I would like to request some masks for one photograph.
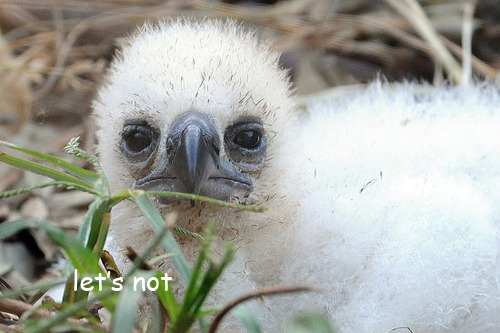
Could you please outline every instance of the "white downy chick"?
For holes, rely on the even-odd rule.
[[[224,240],[233,242],[238,255],[226,275],[237,281],[233,284],[224,282],[214,296],[215,300],[230,300],[258,286],[274,284],[280,275],[276,263],[284,262],[282,246],[294,233],[285,231],[294,226],[293,217],[297,216],[296,200],[290,196],[298,180],[289,181],[290,163],[286,151],[295,152],[296,106],[285,71],[278,67],[278,54],[270,51],[268,45],[259,43],[253,35],[244,31],[233,22],[208,21],[203,23],[192,23],[180,21],[143,26],[128,42],[111,66],[106,83],[99,92],[93,109],[98,127],[98,152],[113,189],[136,188],[147,190],[165,190],[194,193],[242,204],[262,205],[270,209],[265,213],[244,212],[198,202],[192,207],[190,201],[158,199],[157,204],[163,213],[176,212],[178,225],[195,232],[201,232],[211,220],[216,221],[221,248]],[[139,209],[130,203],[122,203],[112,211],[110,252],[119,255],[127,245],[140,252],[154,234]],[[199,249],[199,241],[187,236],[178,236],[185,257],[193,261]],[[162,266],[170,273],[174,268]],[[234,285],[234,294],[229,286]]]
[[[241,212],[198,202],[160,199],[156,202],[162,213],[177,212],[179,226],[198,232],[212,219],[216,221],[220,240],[235,242],[236,256],[212,298],[220,304],[255,288],[284,284],[307,284],[320,288],[321,292],[271,298],[253,304],[267,331],[281,330],[287,317],[304,308],[314,307],[328,314],[342,332],[386,332],[397,327],[409,327],[414,332],[488,332],[500,327],[496,311],[500,306],[497,224],[500,218],[500,140],[495,140],[500,130],[499,91],[492,85],[437,89],[431,95],[421,94],[417,85],[407,84],[395,88],[376,82],[369,89],[333,99],[310,102],[306,116],[299,112],[284,71],[279,68],[277,54],[235,24],[212,21],[193,23],[180,21],[143,26],[129,41],[114,63],[93,107],[98,127],[99,155],[114,189],[132,188],[188,192],[244,204],[258,204],[270,207],[266,213]],[[154,234],[138,209],[128,202],[113,209],[111,232],[114,255],[129,245],[139,251]],[[199,244],[187,236],[177,236],[186,257],[193,261]]]

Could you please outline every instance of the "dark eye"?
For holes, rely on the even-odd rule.
[[[261,134],[259,131],[255,130],[246,130],[238,133],[234,136],[233,141],[235,144],[241,147],[248,149],[252,149],[257,148],[261,140]]]
[[[258,119],[252,118],[245,118],[241,117],[239,122],[226,128],[224,139],[226,150],[230,161],[236,165],[240,170],[247,171],[255,171],[259,170],[263,167],[266,156],[267,145],[264,127]]]
[[[139,152],[149,147],[152,142],[152,141],[146,134],[139,132],[133,132],[125,136],[124,139],[129,149],[133,152]]]
[[[155,132],[150,126],[146,125],[125,125],[122,135],[122,146],[129,152],[133,154],[139,153],[151,147],[155,138]]]

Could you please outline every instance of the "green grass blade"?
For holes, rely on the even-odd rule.
[[[117,305],[113,315],[110,332],[115,333],[134,333],[136,318],[139,306],[139,302],[142,296],[143,292],[142,290],[134,290],[134,277],[142,277],[147,280],[155,275],[154,272],[146,272],[142,271],[133,277],[127,279],[118,297]]]
[[[153,230],[158,234],[164,229],[165,223],[163,218],[151,202],[145,192],[136,190],[138,191],[132,191],[131,194],[133,199],[142,211],[150,223]],[[171,232],[168,232],[163,238],[162,243],[168,253],[173,253],[172,260],[176,268],[184,281],[187,282],[190,280],[191,272],[189,265],[182,254],[180,249],[176,241]]]
[[[124,200],[128,199],[130,196],[130,191],[126,191],[119,191],[114,196],[107,198],[98,198],[91,204],[87,213],[85,216],[82,226],[78,235],[78,239],[83,242],[86,237],[87,239],[87,248],[95,250],[93,251],[100,255],[104,246],[110,224],[109,214],[113,206]],[[90,227],[90,231],[87,238],[87,232]]]
[[[83,243],[86,239],[91,222],[94,215],[96,211],[100,206],[104,200],[104,199],[98,197],[94,199],[94,200],[89,206],[86,214],[85,215],[80,228],[77,238],[79,242]]]
[[[101,221],[97,235],[97,239],[95,244],[92,250],[95,254],[100,256],[104,248],[105,243],[108,233],[110,225],[110,213],[104,213]]]
[[[214,241],[215,229],[215,224],[211,222],[205,233],[205,239],[202,248],[199,253],[197,261],[194,267],[191,279],[184,298],[178,319],[171,328],[171,332],[181,331],[189,329],[195,321],[202,316],[202,306],[216,282],[226,267],[232,259],[233,253],[232,245],[228,243],[223,257],[220,263],[216,263],[208,259],[209,263],[203,275],[201,272],[203,266],[209,256],[210,247]]]
[[[203,240],[203,237],[199,234],[183,228],[178,226],[174,226],[173,229],[176,233],[189,236],[196,239]]]
[[[0,152],[0,161],[13,166],[20,169],[32,172],[38,174],[46,176],[53,179],[57,181],[61,181],[67,183],[80,189],[86,189],[87,191],[94,192],[92,186],[85,182],[75,177],[53,169],[49,167],[33,162]]]
[[[80,242],[84,242],[88,236],[89,228],[93,228],[96,229],[100,220],[105,213],[109,213],[112,207],[118,203],[129,198],[130,193],[127,189],[126,191],[118,191],[114,196],[109,198],[105,197],[96,197],[89,207],[87,212],[84,218],[82,225],[78,234],[78,239]],[[98,233],[92,233],[89,237],[93,238],[87,242],[92,244],[87,246],[93,248],[98,239]]]
[[[38,320],[35,326],[31,329],[25,331],[31,333],[37,333],[54,332],[53,328],[66,321],[66,319],[75,314],[86,307],[90,303],[112,296],[115,292],[111,290],[105,290],[93,296],[91,300],[84,299],[77,302],[68,307],[61,310],[54,316],[50,318],[46,319]]]
[[[163,327],[167,323],[164,323],[162,319],[167,320],[163,315],[165,311],[161,306],[159,302],[155,300],[156,301],[150,302],[151,307],[151,311],[150,312],[152,316],[153,320],[149,321],[149,326],[148,324],[147,329],[148,333],[163,333],[164,330]],[[150,299],[151,298],[155,296],[150,295]],[[161,318],[161,320],[155,319],[157,318]]]
[[[156,196],[165,196],[182,199],[190,200],[201,201],[220,206],[239,210],[257,212],[263,212],[267,210],[267,207],[259,206],[250,206],[232,203],[211,198],[193,194],[176,192],[164,191],[149,191],[145,194]]]
[[[43,221],[31,219],[23,219],[15,221],[3,223],[0,227],[0,239],[11,236],[24,229],[34,227],[45,231],[52,240],[58,245],[63,248],[70,261],[77,270],[83,274],[95,276],[99,274],[100,270],[97,264],[99,257],[91,251],[83,246],[78,240],[63,230]],[[85,292],[75,287],[73,279],[71,277],[66,280],[66,286],[64,294],[64,300],[73,302],[78,300],[87,298],[89,292]]]
[[[77,239],[61,229],[46,223],[37,223],[37,227],[44,230],[54,242],[63,248],[71,261],[75,268],[81,272],[85,272],[89,274],[98,274],[100,271],[97,265],[99,257],[80,243]]]
[[[23,219],[2,223],[0,226],[0,239],[3,239],[13,235],[26,228],[37,228],[45,231],[53,241],[64,249],[74,266],[81,271],[98,273],[97,266],[96,264],[98,259],[92,252],[87,249],[75,238],[63,230],[50,224],[49,222],[33,219]]]
[[[22,152],[47,162],[83,180],[89,184],[94,184],[100,179],[100,175],[96,173],[79,167],[73,164],[59,158],[53,156],[28,149],[27,148],[19,147],[13,144],[4,141],[0,141],[0,143],[8,147]]]
[[[216,263],[212,262],[209,266],[205,273],[197,291],[196,297],[193,302],[193,306],[191,310],[190,310],[193,315],[199,312],[205,300],[209,294],[215,284],[228,264],[232,261],[233,257],[234,251],[233,247],[231,243],[226,243],[226,250],[222,259],[220,263]]]
[[[239,320],[243,325],[246,329],[248,333],[262,333],[262,329],[261,329],[260,325],[254,315],[244,306],[240,305],[235,308],[231,311],[231,314]]]
[[[99,188],[102,192],[106,191],[109,196],[110,194],[110,190],[109,181],[106,175],[103,170],[102,166],[99,160],[96,156],[89,153],[85,151],[79,147],[79,137],[73,137],[64,148],[65,151],[75,156],[80,159],[84,160],[91,163],[97,171],[100,177],[100,182],[96,184],[96,188]]]
[[[22,230],[27,228],[31,226],[32,220],[30,219],[20,219],[20,220],[5,222],[1,224],[0,225],[0,239],[4,239],[12,236],[16,234]]]
[[[295,317],[287,332],[294,333],[335,333],[336,331],[330,323],[328,319],[324,316],[318,313],[304,313],[296,317]]]
[[[152,266],[156,263],[160,261],[164,261],[165,259],[173,257],[172,256],[172,254],[168,253],[164,253],[166,254],[159,255],[148,259],[147,263]]]
[[[67,322],[62,322],[58,323],[57,328],[52,331],[52,333],[66,332],[81,333],[106,333],[105,329],[97,329],[92,326],[84,326],[84,325],[66,321]],[[38,320],[31,320],[26,323],[24,333],[30,333],[34,330],[38,330]],[[91,324],[86,324],[89,325]]]
[[[29,285],[18,289],[5,291],[0,292],[0,300],[8,298],[8,299],[12,299],[24,294],[30,294],[33,292],[38,293],[38,291],[44,291],[44,293],[49,290],[56,286],[64,284],[66,280],[65,278],[58,278],[49,282],[44,281]],[[30,303],[34,301],[34,297],[30,298]]]
[[[79,190],[93,194],[97,194],[93,191],[89,191],[87,188],[83,188],[75,186],[75,184],[61,181],[50,181],[52,182],[48,182],[35,185],[8,191],[0,192],[0,199],[8,198],[14,196],[30,192],[34,190],[53,186],[61,186],[69,188],[71,187],[75,189]]]
[[[197,296],[199,292],[199,286],[198,282],[202,277],[202,268],[205,261],[206,260],[210,245],[213,240],[214,228],[215,228],[213,223],[210,223],[205,234],[205,238],[202,244],[202,246],[198,254],[197,260],[193,268],[191,276],[183,301],[181,309],[181,313],[188,313],[193,306],[193,303]]]
[[[109,218],[108,221],[108,226],[103,226],[103,222],[106,214],[110,213],[111,208],[109,204],[109,200],[101,201],[96,208],[92,215],[90,226],[90,231],[88,236],[86,248],[97,251],[98,242],[103,236],[107,236],[107,232],[109,227]],[[101,235],[102,231],[106,233],[106,235]]]
[[[160,282],[158,290],[157,295],[162,305],[167,312],[171,322],[176,322],[179,315],[179,307],[174,297],[168,281],[162,280],[161,277],[165,275],[157,271],[156,276],[159,282]]]
[[[63,295],[63,302],[70,303],[74,303],[81,300],[86,300],[89,295],[89,291],[83,289],[79,287],[80,280],[81,276],[76,276],[76,285],[75,282],[75,273],[79,271],[74,270],[67,279],[66,282]]]

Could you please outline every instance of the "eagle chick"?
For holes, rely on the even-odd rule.
[[[500,218],[500,140],[495,140],[500,129],[499,92],[493,85],[436,89],[431,95],[421,95],[417,86],[408,83],[394,88],[376,81],[368,89],[336,98],[309,102],[306,115],[300,112],[285,71],[278,66],[278,54],[233,23],[177,21],[143,26],[124,46],[113,65],[93,107],[98,127],[98,152],[114,189],[130,188],[187,192],[243,204],[259,204],[270,208],[264,213],[241,212],[199,202],[157,198],[156,204],[164,214],[176,212],[178,225],[193,231],[201,231],[211,219],[217,222],[219,247],[223,241],[234,241],[237,257],[214,293],[214,301],[223,302],[259,287],[287,284],[311,284],[322,292],[267,299],[253,303],[267,330],[282,329],[286,317],[311,306],[327,313],[343,332],[385,332],[397,327],[409,327],[414,332],[488,332],[500,327],[496,311],[500,306],[497,224]],[[127,245],[139,250],[154,236],[141,212],[128,202],[113,210],[110,245],[116,255]],[[198,247],[197,241],[183,235],[177,238],[188,260],[194,260]]]

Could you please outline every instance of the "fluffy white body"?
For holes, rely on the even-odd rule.
[[[309,102],[307,114],[300,114],[283,71],[278,68],[276,55],[233,24],[207,22],[202,24],[166,23],[155,28],[147,26],[133,37],[111,69],[107,83],[101,90],[95,106],[101,159],[115,189],[134,187],[139,174],[149,172],[163,163],[168,153],[166,145],[168,130],[177,117],[194,110],[209,116],[221,138],[241,116],[261,121],[267,148],[263,167],[245,172],[253,182],[252,192],[245,196],[233,196],[227,200],[249,204],[261,204],[270,208],[265,214],[241,212],[198,203],[194,208],[187,202],[178,201],[161,208],[163,212],[177,211],[179,225],[199,232],[211,218],[217,222],[220,242],[230,240],[236,244],[236,259],[217,288],[213,301],[219,303],[259,287],[288,284],[313,285],[322,292],[270,298],[254,304],[267,332],[282,328],[287,317],[302,309],[315,308],[325,312],[343,332],[386,332],[397,327],[409,327],[414,332],[495,332],[500,326],[500,302],[498,249],[500,244],[497,229],[500,219],[500,93],[493,85],[433,90],[432,94],[421,94],[418,86],[406,84],[393,88],[376,82],[366,90],[329,100]],[[158,129],[158,143],[150,164],[138,170],[125,161],[121,147],[124,123],[139,118]],[[113,211],[111,248],[116,254],[128,245],[140,250],[153,234],[140,212],[126,203]],[[187,257],[192,260],[198,248],[197,241],[179,235],[179,241]],[[229,146],[221,145],[220,160],[232,160]]]
[[[496,87],[486,85],[465,88],[439,89],[423,95],[418,87],[407,83],[393,89],[376,82],[368,90],[332,100],[312,102],[300,141],[303,145],[301,151],[307,158],[305,182],[302,189],[300,227],[290,251],[285,278],[309,283],[325,290],[312,298],[311,303],[328,311],[345,332],[386,332],[395,327],[409,327],[414,332],[498,332],[500,321],[495,313],[500,307],[498,248],[499,244],[497,228],[500,221],[500,144],[498,138],[500,127],[500,96]]]

